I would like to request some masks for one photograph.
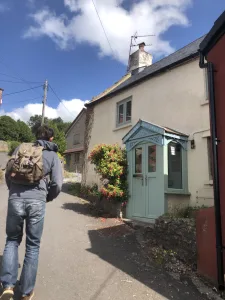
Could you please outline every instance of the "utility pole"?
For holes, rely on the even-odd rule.
[[[45,115],[45,109],[47,98],[48,85],[48,81],[46,79],[43,87],[44,91],[43,102],[42,100],[43,105],[42,110],[42,120],[41,125],[45,124],[44,123]]]

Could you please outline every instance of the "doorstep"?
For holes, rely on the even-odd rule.
[[[136,230],[147,228],[149,227],[154,228],[154,223],[151,223],[137,220],[129,219],[123,219],[123,222],[131,227]]]

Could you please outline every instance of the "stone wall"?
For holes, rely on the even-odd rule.
[[[187,272],[185,271],[190,270],[196,269],[197,259],[196,234],[196,225],[194,219],[185,219],[164,217],[160,217],[160,218],[156,220],[154,227],[148,227],[144,229],[144,234],[145,246],[147,246],[147,251],[157,260],[166,266],[169,271]]]

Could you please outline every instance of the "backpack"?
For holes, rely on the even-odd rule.
[[[27,185],[35,185],[39,183],[42,178],[44,178],[43,164],[42,153],[44,147],[33,143],[22,143],[18,148],[15,154],[11,158],[8,162],[6,168],[6,174],[10,177],[9,179],[13,182],[18,184]]]

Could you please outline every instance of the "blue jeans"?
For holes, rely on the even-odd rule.
[[[18,247],[22,240],[23,234],[24,220],[26,223],[26,250],[24,262],[20,280],[20,287],[23,295],[28,295],[34,288],[37,274],[39,253],[40,243],[43,230],[45,212],[46,202],[45,200],[23,199],[13,199],[8,201],[8,211],[6,229],[7,238],[6,240],[6,244],[3,256],[2,267],[0,280],[4,288],[13,287],[16,285],[18,274],[18,267],[19,263],[18,258]]]

